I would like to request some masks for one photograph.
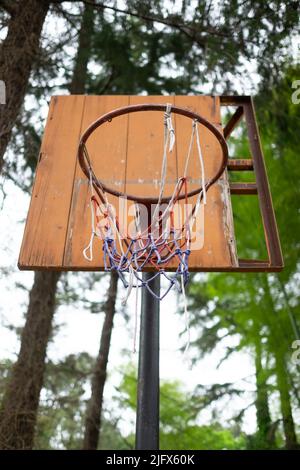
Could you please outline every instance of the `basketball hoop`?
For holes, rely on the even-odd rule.
[[[124,107],[112,111],[102,116],[88,127],[80,139],[78,154],[79,163],[89,182],[91,195],[90,200],[92,231],[89,243],[83,251],[83,256],[91,262],[93,258],[93,244],[95,236],[103,241],[103,258],[105,271],[117,271],[124,285],[127,289],[126,301],[133,288],[146,287],[152,295],[161,301],[174,285],[182,293],[189,278],[189,257],[191,250],[191,238],[192,228],[202,204],[206,204],[206,194],[209,189],[222,175],[227,165],[228,157],[228,151],[226,142],[223,136],[215,126],[201,116],[189,110],[170,105],[144,104]],[[164,112],[164,142],[159,193],[158,197],[144,197],[121,192],[108,186],[95,175],[87,147],[87,142],[90,136],[102,125],[111,121],[119,116],[140,111],[159,111]],[[172,152],[175,141],[175,133],[172,121],[172,113],[182,115],[192,120],[191,136],[182,176],[178,177],[173,192],[169,197],[164,195],[168,154]],[[201,147],[199,132],[199,123],[207,128],[215,137],[221,146],[222,156],[219,167],[213,176],[206,181],[204,164]],[[122,237],[118,218],[115,214],[112,206],[109,202],[108,195],[124,198],[134,202],[135,206],[135,214],[134,219],[137,230],[134,237],[128,233]],[[189,190],[188,168],[194,143],[195,141],[200,165],[199,186],[195,189]],[[168,282],[168,287],[164,294],[159,296],[150,289],[149,282],[158,276],[163,276]],[[185,205],[185,214],[183,223],[180,227],[176,227],[174,221],[174,207],[179,201],[183,201]],[[146,205],[148,212],[148,223],[145,229],[140,228],[140,204]],[[177,264],[177,269],[174,276],[168,273],[168,265],[175,260]],[[141,274],[144,270],[153,271],[153,275],[149,281],[144,281]],[[198,196],[192,210],[188,211],[188,201],[193,196]],[[166,204],[166,208],[160,212],[162,204]],[[151,205],[154,205],[154,211],[151,215]],[[129,273],[129,280],[124,276]]]
[[[189,345],[189,326],[185,288],[189,272],[235,272],[240,273],[279,272],[284,268],[279,237],[252,98],[248,96],[187,96],[70,95],[52,97],[38,160],[34,184],[18,264],[20,270],[65,271],[117,271],[127,289],[124,302],[136,286],[134,341],[134,352],[136,343],[139,293],[142,286],[138,377],[137,390],[136,449],[159,449],[159,364],[160,278],[164,277],[169,284],[166,294],[175,285],[183,294],[187,339],[186,351]],[[233,195],[256,197],[260,208],[256,222],[261,227],[263,236],[259,244],[266,247],[266,255],[261,260],[258,248],[249,259],[239,258],[232,209]],[[249,149],[247,158],[228,158],[228,150],[223,135],[227,141],[243,120],[247,130]],[[118,196],[128,199],[127,224],[136,228],[135,233],[122,232],[122,206],[116,216],[112,206]],[[194,222],[198,235],[202,236],[204,205],[206,192],[207,200],[205,211],[205,238],[202,244],[190,244],[191,229]],[[230,181],[225,170],[226,165],[231,174],[247,171],[252,175],[253,181]],[[164,137],[154,138],[162,135],[162,125],[155,112],[146,114],[147,119],[140,118],[139,111],[164,111]],[[218,130],[221,125],[221,106],[229,111],[230,116],[222,131]],[[89,214],[85,214],[89,199],[93,234],[89,233]],[[187,199],[191,207],[185,212],[173,211],[175,203],[181,211]],[[100,248],[93,260],[93,244],[96,236]],[[174,146],[173,153],[170,157],[166,175],[166,160]],[[187,109],[200,109],[201,116]],[[248,241],[239,236],[238,245]],[[168,99],[178,106],[166,105]],[[145,217],[142,213],[142,205],[146,206]],[[85,243],[90,237],[89,245],[84,249]],[[199,157],[203,151],[204,163]],[[150,208],[154,204],[153,218]],[[163,158],[161,147],[164,140]],[[121,187],[124,193],[115,190]],[[172,122],[174,115],[175,131]]]

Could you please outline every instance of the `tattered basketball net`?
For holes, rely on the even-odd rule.
[[[90,205],[91,213],[91,225],[92,229],[89,243],[83,251],[83,256],[90,262],[93,258],[93,247],[94,237],[102,240],[105,271],[116,271],[127,290],[123,303],[125,304],[133,288],[136,288],[136,307],[138,303],[138,288],[142,287],[147,288],[154,297],[160,300],[164,298],[173,286],[183,294],[185,314],[187,320],[187,310],[185,292],[185,286],[189,278],[189,272],[188,263],[191,250],[191,236],[197,215],[202,204],[206,205],[206,193],[209,188],[222,174],[226,166],[228,157],[226,142],[218,130],[210,123],[200,116],[189,111],[167,104],[166,106],[160,105],[140,105],[121,108],[105,115],[90,126],[81,138],[79,149],[79,160],[82,168],[89,180],[91,199]],[[113,118],[123,114],[143,110],[157,110],[164,111],[164,141],[161,174],[158,198],[144,198],[124,194],[107,187],[95,176],[86,145],[87,139],[94,130],[105,122],[110,122]],[[192,119],[192,128],[190,141],[185,161],[184,172],[178,179],[172,195],[166,198],[164,192],[166,181],[168,154],[172,152],[175,141],[175,132],[173,126],[171,114],[172,109],[178,114],[182,114]],[[203,157],[201,149],[198,124],[204,124],[218,138],[223,150],[223,160],[217,173],[212,179],[206,182]],[[135,207],[135,222],[136,232],[133,237],[130,233],[121,233],[119,222],[113,207],[108,200],[107,193],[127,198],[134,201]],[[196,190],[188,192],[188,168],[195,138],[200,167],[199,181],[202,185]],[[154,213],[147,219],[151,222],[145,230],[141,229],[139,202],[146,204],[150,212],[150,204],[154,204]],[[158,276],[162,276],[168,281],[168,287],[164,294],[159,296],[151,290],[149,283]],[[185,205],[183,225],[175,228],[174,219],[174,209],[179,200],[184,200]],[[147,266],[154,270],[153,276],[146,281],[142,277],[142,271]],[[167,273],[168,265],[176,258],[177,266],[175,274]],[[188,198],[197,194],[196,202],[192,210],[188,211]],[[159,211],[163,202],[167,204],[162,213]],[[125,272],[129,274],[128,281],[125,276]]]

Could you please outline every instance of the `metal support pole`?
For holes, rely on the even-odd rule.
[[[137,400],[136,435],[136,450],[159,450],[159,304],[160,302],[151,295],[147,288],[142,288],[142,295],[141,316],[140,337]],[[158,276],[149,283],[150,289],[158,296],[160,292],[160,276]],[[154,274],[147,272],[143,274],[143,280],[148,281]]]

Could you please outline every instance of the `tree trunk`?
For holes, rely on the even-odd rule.
[[[270,334],[270,339],[275,359],[275,368],[278,388],[280,396],[280,403],[285,439],[285,445],[286,449],[297,449],[299,448],[295,431],[295,425],[292,413],[291,399],[289,391],[290,386],[287,368],[285,358],[285,348],[281,346],[282,338],[282,332],[280,328],[278,332],[278,325],[275,326],[271,319],[269,320]],[[262,277],[264,285],[264,290],[267,302],[270,308],[271,313],[274,315],[276,314],[275,308],[271,293],[267,276],[263,275]]]
[[[55,309],[55,297],[57,282],[60,275],[56,272],[35,272],[34,284],[31,291],[26,321],[21,337],[21,346],[18,359],[12,370],[11,377],[3,400],[3,404],[0,415],[0,449],[31,449],[33,445],[35,424],[36,422],[40,391],[43,385],[44,367],[47,345],[51,329],[52,320]]]
[[[111,337],[113,326],[113,322],[115,311],[115,306],[117,293],[118,273],[112,272],[110,276],[110,283],[107,301],[105,307],[105,317],[101,335],[100,348],[93,373],[91,398],[90,399],[87,408],[84,439],[83,444],[83,449],[97,450],[100,435],[102,407],[103,401],[103,394],[107,371],[107,366],[110,347]]]
[[[0,174],[2,170],[4,161],[3,157],[10,139],[11,133],[23,103],[25,96],[32,66],[39,52],[39,43],[42,29],[49,6],[49,0],[30,0],[22,1],[20,0],[12,5],[11,18],[9,23],[7,36],[0,47],[0,79],[4,81],[6,89],[6,105],[0,105]]]
[[[88,62],[91,55],[91,42],[94,29],[94,11],[92,6],[86,4],[83,16],[79,36],[79,43],[76,56],[72,79],[69,89],[71,94],[84,94],[87,80],[87,72]]]
[[[285,445],[286,449],[299,449],[299,448],[295,431],[295,426],[292,413],[291,400],[289,390],[290,386],[286,369],[285,359],[283,355],[280,350],[276,349],[274,351],[275,355],[276,367],[275,365],[278,386],[280,395],[280,400],[281,410],[283,422],[283,426],[285,437]]]
[[[40,393],[43,383],[46,351],[51,331],[52,322],[55,310],[55,299],[58,281],[61,273],[55,272],[46,272],[36,271],[34,279],[34,283],[29,298],[29,305],[27,313],[25,326],[22,334],[20,351],[17,362],[13,369],[11,378],[7,387],[0,414],[0,449],[32,449],[34,441],[34,436]],[[81,83],[77,83],[77,88],[72,88],[72,93],[77,94],[84,93],[84,83],[87,77],[87,59],[81,64],[75,63],[74,72],[80,70]],[[87,42],[81,40],[86,20],[86,15],[90,14],[91,6],[85,6],[76,58],[76,62],[81,60],[80,48],[85,46]],[[43,2],[31,0],[27,2],[20,2],[24,5]],[[92,28],[84,31],[87,36],[91,36]]]
[[[279,275],[277,275],[277,279],[281,289],[285,302],[291,324],[292,329],[295,336],[295,340],[300,339],[300,332],[297,320],[291,307],[285,285],[285,283],[281,280]]]
[[[275,437],[272,431],[272,423],[269,408],[267,388],[267,385],[262,364],[262,349],[259,336],[258,335],[258,340],[255,346],[255,350],[256,388],[256,402],[255,400],[258,432],[259,443],[258,441],[259,448],[271,448],[275,446]]]

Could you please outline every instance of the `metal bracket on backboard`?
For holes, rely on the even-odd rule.
[[[250,152],[251,154],[249,159],[229,159],[228,164],[228,170],[235,171],[254,171],[256,178],[256,183],[232,183],[230,186],[231,194],[248,195],[256,195],[258,196],[263,225],[268,256],[268,260],[242,259],[238,259],[238,267],[233,271],[246,272],[274,272],[283,270],[283,261],[279,237],[265,165],[256,121],[253,101],[250,96],[220,96],[222,106],[238,107],[223,129],[224,136],[226,141],[244,116],[248,135]]]

